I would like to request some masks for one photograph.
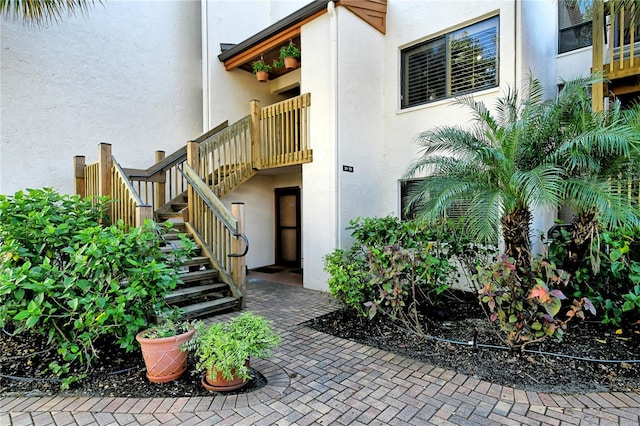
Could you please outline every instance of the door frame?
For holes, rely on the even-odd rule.
[[[277,265],[290,266],[298,268],[301,266],[302,255],[301,238],[301,205],[300,198],[301,190],[299,186],[293,187],[275,188],[274,192],[275,194],[275,262]],[[283,196],[289,196],[291,195],[295,195],[296,223],[296,227],[284,227],[280,225],[280,198]],[[281,230],[283,229],[295,229],[296,233],[296,258],[295,262],[287,261],[282,260],[282,245]]]

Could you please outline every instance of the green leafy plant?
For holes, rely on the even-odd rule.
[[[361,316],[367,316],[367,308],[365,302],[375,299],[375,289],[369,284],[370,278],[368,271],[368,265],[362,252],[361,251],[337,249],[324,257],[324,270],[330,275],[328,281],[329,291],[335,298],[343,303],[345,307],[355,310]]]
[[[273,64],[274,68],[282,68],[285,66],[284,59],[288,57],[298,59],[301,57],[301,53],[297,46],[291,41],[290,41],[288,45],[281,47],[279,53],[279,59],[274,60]]]
[[[405,249],[397,245],[386,246],[383,250],[373,249],[368,256],[372,278],[371,282],[378,290],[377,297],[365,303],[368,308],[368,315],[370,319],[380,313],[394,320],[398,319],[408,328],[419,334],[424,334],[424,329],[418,313],[421,305],[435,305],[437,297],[450,287],[444,278],[455,268],[445,259],[441,259],[433,255],[432,251],[435,244],[430,243],[423,247],[412,249]]]
[[[246,312],[226,322],[213,323],[209,327],[200,322],[196,327],[195,338],[184,345],[185,349],[194,349],[197,360],[196,368],[209,374],[214,371],[220,372],[226,380],[232,380],[235,374],[245,380],[249,378],[249,368],[245,362],[251,357],[266,358],[272,356],[272,349],[278,346],[280,339],[279,335],[272,329],[270,321],[250,312]]]
[[[168,311],[163,297],[175,287],[179,280],[177,266],[193,248],[193,242],[183,238],[184,245],[178,254],[168,261],[160,249],[162,227],[148,220],[141,227],[128,229],[121,223],[105,227],[101,225],[107,201],[103,199],[93,201],[75,196],[61,195],[50,189],[17,192],[13,197],[0,196],[0,327],[11,326],[15,333],[29,332],[39,334],[58,347],[59,360],[48,367],[63,379],[63,388],[82,377],[84,373],[67,376],[73,364],[84,366],[85,373],[99,355],[93,344],[98,338],[113,337],[120,346],[129,351],[136,349],[134,336],[148,324],[153,315]]]
[[[580,301],[576,299],[565,309],[562,302],[566,297],[557,287],[562,285],[567,277],[550,263],[536,260],[533,264],[534,270],[528,275],[516,272],[515,262],[503,255],[494,264],[479,271],[477,279],[485,285],[479,292],[480,301],[488,307],[490,314],[490,320],[498,323],[504,335],[503,340],[510,348],[522,349],[527,345],[553,337],[561,341],[568,321],[574,318],[585,319],[584,308],[595,315],[595,309],[589,299],[583,297]],[[557,318],[564,310],[564,319]],[[531,281],[525,284],[525,280]]]
[[[260,60],[253,62],[252,66],[254,74],[260,71],[263,71],[269,73],[272,71],[272,67],[264,62],[261,58]]]
[[[590,245],[589,256],[572,265],[573,273],[567,283],[566,294],[577,298],[586,297],[592,301],[599,313],[603,323],[621,326],[636,319],[633,315],[634,310],[622,310],[626,300],[623,296],[633,292],[634,286],[639,282],[640,274],[638,265],[640,261],[640,230],[626,229],[619,227],[608,230],[600,229]],[[549,242],[548,259],[562,269],[569,256],[567,249],[571,233],[567,227],[558,229]]]
[[[330,292],[348,308],[355,310],[361,317],[372,317],[381,312],[397,317],[396,308],[411,306],[417,307],[437,304],[441,294],[460,278],[460,269],[470,268],[475,274],[475,269],[493,250],[479,245],[467,238],[453,222],[444,221],[438,225],[427,226],[423,221],[400,221],[397,217],[388,216],[381,218],[357,218],[351,221],[348,228],[355,241],[349,250],[336,250],[324,257],[324,267],[330,276],[328,281]],[[416,290],[405,294],[410,287]]]

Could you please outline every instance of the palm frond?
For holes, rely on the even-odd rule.
[[[572,178],[567,181],[566,186],[566,196],[578,210],[584,210],[595,207],[599,214],[598,218],[606,227],[635,227],[640,226],[640,211],[637,204],[623,193],[619,193],[609,182],[596,179],[585,179],[584,177],[579,179]]]
[[[512,186],[519,194],[518,198],[524,199],[524,204],[533,208],[552,205],[559,205],[563,198],[564,194],[565,177],[563,169],[552,164],[543,164],[530,171],[518,171],[513,174]]]
[[[477,191],[469,204],[468,213],[466,217],[466,227],[471,237],[489,241],[496,241],[498,237],[500,226],[500,222],[505,213],[505,194],[499,191],[493,190],[487,190],[483,191]]]
[[[61,19],[63,14],[72,15],[78,13],[83,14],[87,12],[96,2],[102,4],[103,0],[0,0],[0,15],[7,19],[21,20],[28,24],[33,24],[38,25]]]

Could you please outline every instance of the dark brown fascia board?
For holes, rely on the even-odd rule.
[[[328,2],[325,0],[317,0],[312,2],[295,12],[280,20],[274,24],[251,37],[237,44],[218,55],[219,61],[224,62],[262,42],[292,26],[293,26],[322,11],[326,11],[326,6]],[[339,0],[330,0],[337,4]]]

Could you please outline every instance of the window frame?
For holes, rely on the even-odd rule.
[[[400,109],[404,110],[455,97],[498,87],[500,83],[500,16],[498,12],[478,19],[462,26],[453,28],[400,49]],[[452,86],[452,70],[453,66],[451,58],[452,42],[459,40],[461,35],[469,31],[473,31],[469,34],[472,41],[478,41],[474,36],[488,31],[494,33],[488,35],[493,38],[493,43],[487,48],[483,48],[482,53],[487,50],[491,56],[486,60],[494,69],[493,74],[486,80],[490,84],[474,85],[460,90]],[[410,73],[418,68],[411,69],[410,60],[421,54],[428,54],[431,50],[436,63],[435,67],[440,66],[440,71],[443,75],[440,82],[437,75],[434,81],[440,85],[436,87],[423,80],[429,79],[429,62],[425,62],[422,80],[418,79],[411,80]],[[411,84],[421,84],[427,89],[424,98],[415,101],[409,99]],[[441,61],[445,64],[438,64],[437,51],[438,44],[442,44],[444,51]],[[444,95],[426,95],[444,87]],[[482,55],[478,55],[478,61],[483,61]]]

